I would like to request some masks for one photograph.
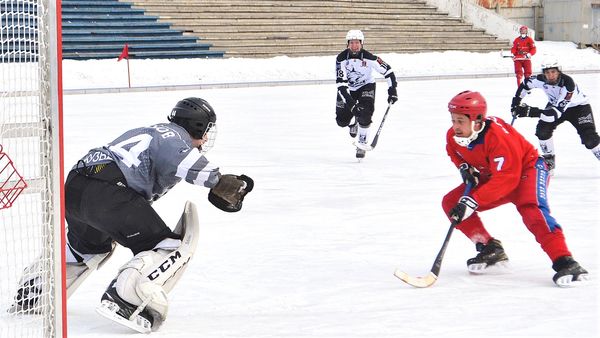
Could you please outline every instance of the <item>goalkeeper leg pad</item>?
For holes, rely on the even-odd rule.
[[[181,277],[197,246],[199,228],[197,212],[194,204],[188,201],[183,214],[174,232],[182,236],[182,241],[166,239],[158,244],[154,249],[138,253],[133,259],[121,267],[115,281],[109,287],[102,298],[101,305],[97,308],[97,312],[110,319],[140,332],[148,332],[148,327],[153,331],[157,330],[166,318],[168,311],[168,294]],[[137,308],[135,310],[127,309],[127,305]],[[123,314],[127,314],[128,318],[124,318]],[[176,243],[177,247],[171,246]],[[118,295],[118,300],[114,295]]]

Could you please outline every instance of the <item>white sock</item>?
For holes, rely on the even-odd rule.
[[[369,127],[366,127],[366,128],[359,124],[358,131],[358,142],[361,143],[366,144],[368,141],[369,131]]]
[[[554,147],[553,139],[552,137],[546,140],[539,140],[540,146],[543,154],[546,155],[554,155],[555,152]]]
[[[599,161],[600,159],[600,144],[597,145],[597,146],[591,149],[592,153],[596,156]]]

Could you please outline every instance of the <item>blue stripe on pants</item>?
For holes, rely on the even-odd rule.
[[[547,196],[548,170],[547,170],[543,158],[539,158],[536,164],[536,195],[538,203],[538,207],[547,223],[550,231],[554,232],[555,229],[561,229],[560,225],[556,221],[550,214],[550,210],[548,205]]]

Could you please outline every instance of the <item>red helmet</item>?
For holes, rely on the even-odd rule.
[[[467,90],[460,93],[453,97],[448,104],[448,108],[449,112],[454,113],[463,114],[469,116],[470,120],[473,121],[480,119],[481,120],[486,117],[487,109],[487,104],[483,96],[479,92],[475,92]]]
[[[528,31],[528,27],[524,25],[519,28],[519,33],[523,34],[528,34],[527,33]],[[525,30],[525,32],[523,33],[523,30]]]

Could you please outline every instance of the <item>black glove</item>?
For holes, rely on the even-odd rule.
[[[236,175],[227,174],[221,176],[218,183],[210,191],[208,195],[208,199],[213,205],[222,210],[228,212],[236,212],[241,210],[243,200],[246,194],[253,190],[254,183],[252,179],[245,175],[236,176]]]
[[[468,185],[470,184],[472,188],[476,187],[478,185],[480,177],[480,172],[475,168],[466,163],[462,163],[459,167],[460,173],[465,184]]]
[[[478,208],[478,204],[472,197],[468,196],[464,196],[460,198],[460,199],[457,205],[451,209],[449,213],[449,217],[453,219],[457,224],[461,222],[465,219],[472,215],[474,211]]]
[[[355,106],[357,102],[352,97],[350,94],[347,86],[341,86],[337,89],[344,98],[346,102],[346,105],[351,112]]]
[[[357,119],[365,109],[364,105],[358,103],[354,105],[351,110],[352,113]]]
[[[516,107],[520,105],[522,99],[520,97],[516,96],[514,97],[513,97],[511,105],[511,112],[513,112],[516,108]]]
[[[561,113],[564,113],[566,107],[569,103],[571,101],[567,100],[563,100],[559,102],[556,107],[560,110]]]
[[[517,118],[518,117],[538,117],[542,114],[540,109],[535,107],[531,107],[527,105],[522,103],[513,110],[512,113],[513,117]]]
[[[389,87],[388,90],[388,97],[387,101],[389,104],[393,104],[398,101],[397,91],[395,87]]]

